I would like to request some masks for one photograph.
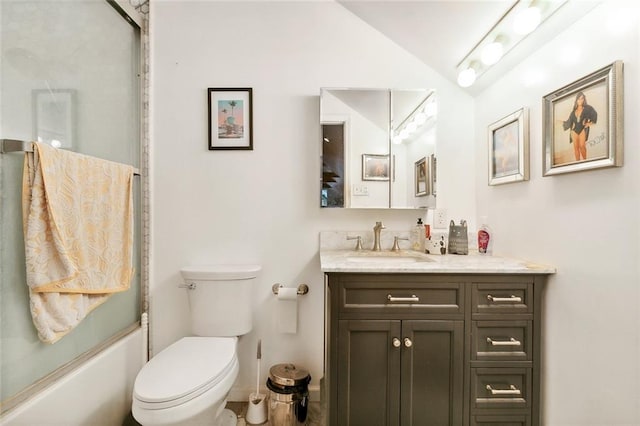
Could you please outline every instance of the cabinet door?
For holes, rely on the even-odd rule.
[[[400,358],[401,347],[394,346],[394,339],[401,339],[401,321],[371,320],[340,320],[338,334],[338,367],[337,388],[338,426],[399,426]]]
[[[401,358],[402,383],[401,396],[401,424],[406,426],[427,425],[446,425],[455,426],[462,425],[463,411],[463,364],[464,332],[463,321],[443,321],[418,320],[414,321],[403,321],[402,330],[403,348]]]

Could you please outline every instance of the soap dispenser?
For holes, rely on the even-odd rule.
[[[419,252],[424,253],[425,249],[425,228],[421,218],[418,218],[417,222],[415,226],[411,231],[410,235],[410,239],[411,249]]]
[[[478,231],[478,250],[480,254],[491,255],[493,246],[493,234],[490,227],[487,224],[487,219],[484,215],[481,219],[481,225]]]

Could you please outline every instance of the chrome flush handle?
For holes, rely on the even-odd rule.
[[[196,283],[194,282],[187,282],[189,283],[180,284],[179,287],[182,288],[186,288],[190,290],[195,290],[196,288]]]

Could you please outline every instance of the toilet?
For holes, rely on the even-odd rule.
[[[236,414],[225,408],[227,396],[239,373],[237,350],[238,337],[247,333],[252,329],[252,312],[251,299],[253,282],[262,268],[258,265],[207,265],[186,267],[180,270],[184,283],[180,286],[187,288],[190,311],[192,336],[182,338],[155,355],[139,372],[134,383],[132,413],[137,422],[145,426],[162,425],[197,425],[236,426]]]

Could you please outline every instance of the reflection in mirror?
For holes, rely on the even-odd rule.
[[[322,177],[322,200],[321,205],[324,207],[344,207],[344,139],[345,123],[327,123],[322,125],[323,150]]]
[[[322,206],[329,207],[364,208],[389,208],[389,185],[388,172],[390,109],[390,94],[388,90],[374,89],[321,89],[321,122],[323,129],[323,173]],[[342,175],[339,182],[324,181],[325,173],[333,173]],[[386,162],[387,179],[383,174],[376,174],[374,168],[383,166]],[[343,203],[338,199],[342,193]],[[337,128],[343,131],[330,132]]]
[[[391,193],[390,208],[435,208],[435,175],[436,115],[437,111],[434,92],[430,90],[392,90],[391,152],[395,165],[395,173],[391,185]]]
[[[433,90],[341,89],[321,89],[320,119],[322,127],[322,174],[321,207],[367,208],[435,208],[435,175],[433,166],[435,162],[435,133],[436,111],[435,96]]]

